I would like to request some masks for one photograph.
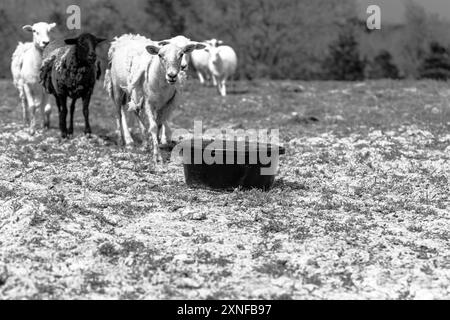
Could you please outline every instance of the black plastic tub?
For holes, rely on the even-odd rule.
[[[224,140],[200,140],[192,139],[181,142],[178,146],[181,150],[183,158],[183,163],[185,179],[188,186],[193,187],[227,190],[231,190],[239,187],[243,189],[251,189],[255,188],[265,190],[269,190],[273,185],[278,168],[279,156],[285,153],[285,149],[278,145],[263,143],[259,143]]]

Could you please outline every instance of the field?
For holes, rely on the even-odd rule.
[[[91,124],[94,135],[89,139],[83,135],[83,119],[78,106],[74,138],[66,141],[59,139],[56,107],[53,112],[51,130],[31,136],[23,128],[17,94],[10,81],[0,81],[0,259],[0,299],[259,299],[450,299],[450,85],[437,82],[392,82],[388,81],[357,83],[322,82],[282,82],[260,81],[234,83],[227,98],[218,97],[213,88],[200,88],[194,81],[186,88],[186,101],[174,116],[173,127],[191,129],[195,120],[202,120],[205,128],[280,129],[281,139],[288,152],[280,160],[280,170],[271,192],[247,191],[220,192],[186,188],[181,164],[171,163],[164,167],[154,168],[147,153],[139,148],[124,150],[117,146],[112,106],[99,84],[91,108]]]

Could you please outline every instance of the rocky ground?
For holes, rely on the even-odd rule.
[[[450,87],[443,82],[378,82],[356,83],[316,82],[240,82],[233,85],[227,98],[218,97],[213,88],[200,88],[193,82],[186,90],[186,103],[174,114],[174,128],[192,129],[194,120],[202,120],[204,128],[279,129],[287,152],[280,160],[280,171],[273,189],[269,192],[236,190],[230,192],[190,189],[185,185],[182,166],[175,162],[156,168],[151,164],[149,154],[139,148],[124,150],[117,146],[112,105],[99,85],[91,107],[93,137],[83,136],[81,108],[77,109],[75,136],[70,140],[60,140],[55,109],[52,129],[30,136],[22,124],[17,94],[9,81],[1,81],[0,86],[0,199],[0,299],[281,299],[450,299]]]

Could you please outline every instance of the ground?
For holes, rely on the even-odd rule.
[[[22,125],[18,96],[9,80],[0,82],[0,268],[0,299],[233,299],[450,299],[450,191],[450,85],[438,82],[388,81],[357,83],[320,82],[236,82],[227,98],[219,97],[213,88],[200,88],[194,81],[186,88],[186,103],[174,114],[173,127],[192,130],[194,120],[203,120],[204,128],[280,129],[281,141],[288,151],[280,159],[280,170],[273,189],[269,192],[235,190],[230,192],[190,189],[185,185],[182,165],[175,163],[157,169],[152,166],[148,153],[141,149],[125,150],[117,146],[112,104],[99,84],[91,106],[92,139],[84,137],[81,107],[77,109],[74,139],[61,141],[57,127],[57,110],[52,111],[52,129],[30,136]]]

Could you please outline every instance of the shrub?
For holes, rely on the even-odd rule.
[[[345,30],[339,35],[338,39],[329,46],[329,54],[324,62],[323,67],[329,78],[334,80],[355,81],[364,79],[365,62],[360,56],[359,45],[353,32]]]
[[[432,42],[430,45],[430,50],[423,60],[419,68],[419,77],[429,79],[442,80],[447,81],[450,77],[450,55],[448,49],[443,46],[437,42]]]
[[[368,77],[372,79],[384,79],[388,78],[393,79],[399,79],[399,71],[397,67],[393,62],[392,55],[386,50],[381,50],[375,57],[371,63],[370,62],[368,73]]]

